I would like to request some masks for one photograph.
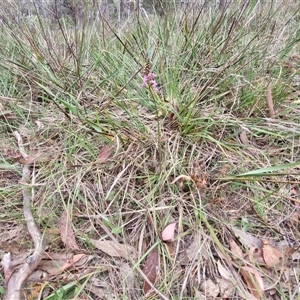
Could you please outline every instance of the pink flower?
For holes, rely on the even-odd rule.
[[[150,73],[147,75],[142,75],[143,82],[141,86],[143,87],[148,85],[148,86],[153,88],[154,92],[159,92],[158,85],[155,79],[153,79],[157,76],[156,75],[155,73]]]

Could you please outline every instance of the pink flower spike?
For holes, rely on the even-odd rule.
[[[147,85],[150,87],[152,87],[155,92],[157,93],[159,90],[157,86],[158,86],[157,82],[153,79],[157,76],[156,75],[155,73],[151,73],[147,75],[143,75],[141,76],[143,81],[143,82],[141,86],[143,87]]]
[[[146,84],[147,86],[147,76],[143,76],[143,78],[142,76],[143,82],[141,86],[144,87]]]

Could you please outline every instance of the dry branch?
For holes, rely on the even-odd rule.
[[[21,182],[24,186],[23,191],[23,212],[27,225],[28,231],[30,234],[34,243],[34,251],[32,255],[28,257],[18,272],[14,272],[10,278],[7,283],[6,300],[21,300],[21,289],[23,284],[29,275],[36,269],[40,262],[45,248],[45,244],[43,242],[42,236],[39,229],[34,221],[34,219],[30,208],[32,193],[31,188],[28,184],[30,179],[31,172],[29,164],[25,164],[23,167],[22,177]],[[25,160],[28,155],[27,155],[23,145],[23,141],[21,135],[15,130],[14,134],[17,139],[19,147],[20,152]]]

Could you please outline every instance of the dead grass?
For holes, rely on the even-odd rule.
[[[241,7],[230,6],[224,11],[213,12],[207,8],[198,11],[181,13],[173,20],[153,17],[154,21],[141,20],[137,29],[130,26],[121,30],[105,28],[106,36],[98,34],[94,23],[84,34],[66,20],[49,27],[47,21],[27,25],[26,18],[19,23],[4,24],[1,34],[5,45],[1,51],[2,69],[0,115],[1,128],[0,201],[1,258],[7,252],[11,252],[18,268],[32,247],[32,243],[26,233],[22,212],[22,185],[19,181],[23,162],[12,132],[17,130],[24,139],[26,150],[31,158],[32,212],[48,246],[40,267],[27,282],[24,286],[28,297],[44,299],[210,299],[223,298],[248,299],[252,296],[258,299],[297,299],[299,275],[299,121],[299,48],[297,44],[299,28],[295,21],[300,8],[294,3],[278,3],[272,7],[254,7],[250,2]],[[145,264],[151,249],[158,249],[157,273],[152,283],[152,295],[144,294]],[[63,211],[68,213],[69,224],[74,232],[79,250],[75,250],[61,240],[60,222]],[[156,94],[151,87],[142,87],[141,73],[148,61],[151,71],[156,73],[160,91]],[[171,222],[177,222],[175,239],[171,244],[161,241],[163,229]],[[115,255],[107,248],[97,248],[95,240],[112,242],[119,249]],[[266,262],[265,253],[277,259],[279,254],[271,249],[281,251],[282,266]],[[275,114],[271,119],[266,97],[269,85]],[[104,146],[109,146],[110,154],[98,161]],[[244,256],[238,258],[232,240],[236,241]],[[268,167],[272,168],[247,175],[240,174]],[[75,261],[78,254],[85,254],[79,261]],[[255,279],[249,277],[254,271],[258,272]],[[4,275],[0,285],[5,288]],[[264,244],[267,239],[273,249]],[[288,168],[287,163],[296,163]]]

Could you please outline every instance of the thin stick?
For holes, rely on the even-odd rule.
[[[24,185],[23,192],[23,212],[27,225],[28,231],[30,234],[34,243],[35,248],[33,253],[24,263],[19,271],[12,274],[10,278],[7,283],[7,289],[6,293],[5,300],[21,300],[21,289],[23,284],[29,275],[36,269],[40,262],[46,245],[43,242],[41,233],[34,220],[30,207],[32,195],[31,187],[28,184],[30,180],[31,171],[29,165],[25,164],[23,167],[22,178],[20,183]],[[19,149],[22,156],[26,159],[28,156],[25,150],[23,145],[23,141],[21,135],[15,130],[14,134],[18,142]]]

